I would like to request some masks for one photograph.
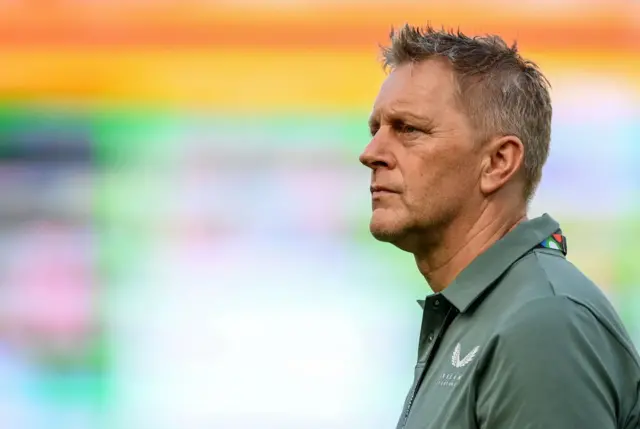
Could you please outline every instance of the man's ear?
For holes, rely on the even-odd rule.
[[[524,146],[521,140],[515,136],[503,136],[492,140],[486,143],[484,149],[484,160],[480,178],[480,187],[482,192],[486,195],[492,194],[501,188],[517,174],[524,162]]]

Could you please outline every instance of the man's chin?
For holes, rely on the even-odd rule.
[[[371,220],[370,225],[370,232],[375,239],[382,242],[395,243],[404,235],[404,229],[396,222],[391,222],[388,220],[382,219],[378,219],[374,216]]]
[[[417,231],[404,217],[400,216],[396,213],[391,213],[383,211],[374,211],[369,226],[370,232],[375,239],[382,242],[389,243],[402,250],[413,253],[415,242],[415,235]]]
[[[393,243],[397,238],[397,234],[396,234],[392,231],[387,230],[383,229],[378,229],[370,228],[370,231],[373,237],[377,240],[382,242]]]

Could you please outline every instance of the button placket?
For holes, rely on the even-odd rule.
[[[445,317],[446,303],[443,297],[438,295],[427,297],[424,302],[423,318],[419,345],[418,350],[419,361],[427,358],[439,335],[442,324]]]
[[[440,296],[433,296],[425,300],[418,356],[418,364],[416,367],[416,376],[412,387],[398,427],[403,428],[406,424],[408,420],[414,400],[419,391],[421,385],[433,359],[433,354],[437,351],[439,340],[448,324],[447,321],[452,313],[452,307]],[[422,365],[421,369],[417,369]]]

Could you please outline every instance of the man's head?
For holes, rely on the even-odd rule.
[[[370,119],[372,139],[359,159],[372,170],[373,212],[370,228],[375,238],[391,242],[403,249],[416,252],[416,246],[427,244],[415,242],[417,236],[437,238],[435,232],[449,225],[460,216],[479,216],[490,202],[525,208],[540,180],[542,168],[548,155],[552,111],[548,83],[535,64],[520,57],[515,46],[509,47],[497,36],[471,38],[459,33],[417,28],[406,25],[398,31],[391,34],[391,46],[383,48],[384,64],[390,72],[377,97]]]

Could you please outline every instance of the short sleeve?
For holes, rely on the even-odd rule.
[[[592,429],[613,429],[625,427],[630,418],[630,395],[638,395],[633,380],[640,380],[638,363],[609,330],[605,328],[587,308],[566,298],[553,296],[529,303],[509,318],[488,345],[483,365],[478,375],[476,413],[480,428],[486,429],[565,429],[569,428]]]

